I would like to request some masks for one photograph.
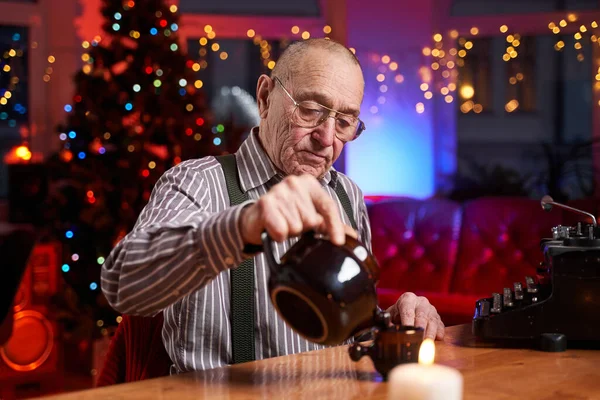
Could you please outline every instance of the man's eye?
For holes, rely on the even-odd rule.
[[[343,118],[339,118],[338,121],[339,125],[343,128],[344,128],[348,127],[352,125],[351,122]]]
[[[307,113],[312,113],[317,114],[321,113],[321,110],[317,108],[313,107],[311,107],[303,106],[303,111]]]

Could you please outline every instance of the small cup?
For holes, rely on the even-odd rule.
[[[350,346],[349,350],[350,358],[354,361],[358,361],[365,355],[371,358],[376,369],[386,381],[389,372],[397,365],[408,363],[417,363],[420,346],[424,338],[424,329],[412,326],[393,325],[384,329],[378,328],[374,328],[373,332],[374,336],[374,342],[369,345],[364,345],[356,342]]]

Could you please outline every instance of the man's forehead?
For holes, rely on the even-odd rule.
[[[341,65],[333,65],[325,60],[320,60],[313,63],[307,63],[301,68],[296,69],[290,76],[289,84],[294,96],[297,101],[312,100],[332,108],[335,106],[339,107],[343,106],[346,110],[339,109],[339,111],[353,113],[358,113],[363,96],[364,84],[362,74],[359,67],[350,61],[345,61],[349,64]]]

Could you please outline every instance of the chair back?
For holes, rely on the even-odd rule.
[[[124,315],[110,343],[105,362],[97,381],[97,387],[106,386],[114,384],[138,381],[169,375],[170,367],[172,363],[164,347],[162,340],[163,314],[160,313],[153,317],[145,317]]]

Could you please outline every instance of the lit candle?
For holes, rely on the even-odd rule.
[[[453,368],[445,366],[433,364],[435,356],[435,345],[433,340],[429,339],[425,339],[422,343],[419,352],[419,362],[400,365],[391,370],[388,377],[388,399],[417,400],[461,400],[463,396],[463,378],[461,373],[457,370]]]

